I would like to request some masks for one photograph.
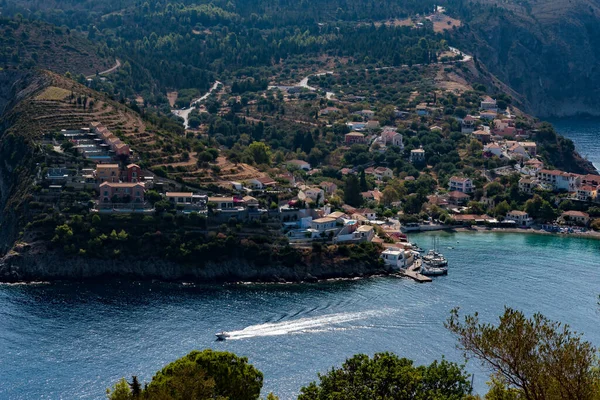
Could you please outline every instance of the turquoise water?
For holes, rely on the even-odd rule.
[[[392,351],[422,363],[429,363],[443,355],[454,361],[463,360],[455,347],[455,338],[442,326],[451,309],[459,305],[465,313],[480,312],[483,319],[491,321],[508,305],[531,314],[539,311],[554,319],[569,323],[587,339],[600,346],[600,314],[596,303],[600,288],[600,241],[552,236],[487,233],[438,233],[410,237],[428,248],[433,235],[440,237],[440,248],[450,260],[450,274],[427,285],[396,278],[376,278],[357,281],[302,285],[200,286],[122,283],[96,284],[56,284],[32,286],[0,286],[0,399],[102,399],[105,388],[122,376],[138,375],[145,381],[164,365],[194,349],[212,348],[231,351],[245,356],[265,374],[265,391],[274,391],[284,399],[294,399],[300,388],[334,365],[338,365],[353,354]],[[467,367],[475,376],[476,389],[483,393],[488,373],[471,361]],[[219,330],[233,331],[233,341],[215,342],[212,336]]]
[[[573,140],[577,150],[581,155],[588,158],[594,165],[596,169],[600,169],[600,119],[589,117],[573,117],[571,118],[563,118],[550,120],[558,133]]]

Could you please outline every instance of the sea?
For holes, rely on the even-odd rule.
[[[548,120],[554,125],[557,132],[562,135],[573,140],[579,153],[593,163],[596,169],[600,171],[600,118],[594,117],[579,116],[573,117]]]
[[[123,282],[0,285],[0,399],[103,399],[106,389],[120,378],[136,375],[143,381],[149,381],[154,373],[170,362],[195,349],[228,350],[246,358],[264,373],[263,396],[272,391],[284,400],[296,398],[301,388],[353,355],[389,351],[414,360],[416,364],[427,364],[442,358],[461,363],[465,362],[462,352],[456,348],[457,339],[443,326],[453,308],[458,307],[463,315],[478,312],[482,321],[495,322],[506,306],[521,310],[530,316],[539,311],[551,319],[567,323],[587,340],[599,347],[600,241],[562,236],[506,233],[445,233],[413,234],[410,238],[424,248],[433,246],[433,238],[439,238],[438,249],[449,258],[450,273],[424,285],[403,278],[383,277],[312,284],[232,285],[206,285]],[[473,381],[476,392],[484,394],[490,371],[470,359],[465,366]],[[214,334],[222,330],[231,331],[231,340],[216,343]]]
[[[427,364],[442,358],[465,364],[464,354],[456,347],[457,339],[443,326],[453,308],[458,307],[463,315],[478,312],[482,321],[495,322],[506,306],[521,310],[529,316],[539,312],[554,320],[568,324],[596,346],[600,346],[600,305],[600,241],[562,236],[504,233],[459,233],[411,234],[411,239],[425,248],[432,247],[434,237],[439,239],[438,249],[450,260],[449,276],[436,278],[430,284],[419,284],[407,279],[384,277],[313,284],[243,285],[199,285],[117,281],[90,283],[42,283],[23,285],[0,284],[0,399],[103,399],[106,389],[122,377],[136,375],[143,381],[149,381],[154,373],[168,363],[196,349],[228,350],[246,358],[264,373],[263,395],[273,390],[282,400],[295,399],[301,388],[353,355],[389,351],[414,360],[418,364]],[[600,119],[585,118],[551,120],[559,133],[572,139],[581,154],[600,167]],[[485,393],[490,371],[473,359],[465,363],[477,393]],[[222,329],[232,333],[230,340],[216,343],[214,334]]]

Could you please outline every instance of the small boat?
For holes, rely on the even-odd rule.
[[[223,331],[219,333],[216,333],[215,336],[216,336],[218,341],[223,341],[230,337],[231,335],[227,332]]]
[[[411,248],[415,251],[416,251],[420,253],[422,253],[424,250],[417,245],[417,243],[413,243],[415,242],[411,243],[410,242]]]

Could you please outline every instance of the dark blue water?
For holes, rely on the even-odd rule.
[[[600,169],[600,118],[584,117],[573,117],[569,118],[554,119],[550,120],[558,133],[568,138],[572,139],[575,144],[577,151],[583,156],[593,163],[596,169]]]
[[[119,283],[109,284],[57,284],[33,286],[0,286],[0,399],[102,399],[105,389],[120,377],[136,374],[145,380],[167,363],[194,349],[211,348],[232,351],[246,357],[265,374],[264,392],[273,390],[283,399],[293,399],[300,388],[334,365],[338,365],[353,354],[392,351],[422,363],[429,363],[445,354],[449,360],[462,361],[461,355],[455,348],[455,338],[442,326],[452,308],[459,305],[465,313],[480,312],[483,319],[491,321],[508,305],[531,313],[539,311],[554,319],[569,323],[595,344],[600,345],[599,314],[596,302],[600,289],[600,241],[518,234],[472,233],[440,234],[440,247],[450,260],[451,273],[427,285],[396,278],[376,278],[359,281],[308,285],[200,286]],[[477,391],[484,392],[487,373],[475,363],[469,363],[468,370],[474,373]],[[214,343],[212,334],[222,329],[234,332],[234,340]],[[432,235],[412,235],[424,248],[430,245]]]

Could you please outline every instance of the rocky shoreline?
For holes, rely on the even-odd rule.
[[[353,279],[394,273],[391,269],[382,264],[356,262],[347,258],[342,259],[305,262],[293,266],[277,265],[260,266],[242,259],[231,259],[218,262],[210,262],[197,266],[179,263],[157,258],[139,259],[130,258],[108,259],[98,259],[75,256],[67,256],[58,251],[49,249],[43,242],[28,244],[17,244],[14,249],[0,259],[0,282],[6,283],[52,281],[95,281],[115,278],[146,281],[158,280],[168,282],[213,283],[285,283],[316,282],[337,279]]]

